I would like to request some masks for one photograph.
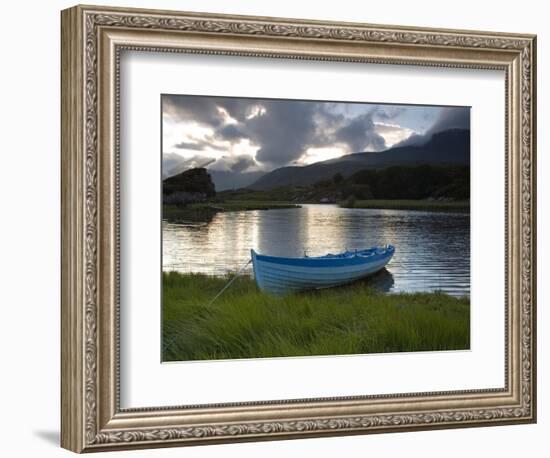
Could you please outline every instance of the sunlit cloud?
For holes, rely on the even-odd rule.
[[[255,145],[248,139],[241,139],[239,142],[231,145],[231,153],[235,155],[248,155],[254,158],[260,146]]]
[[[393,124],[376,121],[374,124],[377,132],[384,138],[386,146],[389,148],[405,140],[416,132],[412,129]]]
[[[221,107],[218,106],[217,108],[221,115],[223,119],[224,124],[238,124],[238,121],[230,115],[230,114],[225,108]]]
[[[332,147],[308,148],[305,153],[300,159],[295,162],[295,164],[300,165],[307,165],[322,161],[338,158],[350,152],[348,149],[340,146],[334,146]]]
[[[238,98],[179,95],[164,95],[162,101],[163,131],[163,154],[173,159],[181,157],[184,162],[196,164],[196,157],[217,160],[208,166],[213,170],[225,170],[243,173],[250,171],[269,171],[281,166],[294,164],[305,165],[336,158],[346,154],[383,151],[396,145],[417,144],[430,138],[433,133],[449,128],[469,128],[469,107],[448,107],[326,102],[291,100]]]
[[[264,115],[266,112],[266,108],[261,105],[252,105],[249,109],[249,111],[246,117],[247,120],[253,119],[253,118]]]

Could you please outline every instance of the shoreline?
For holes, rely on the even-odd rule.
[[[453,212],[466,213],[470,211],[470,201],[389,200],[374,200],[358,200],[352,203],[346,202],[335,202],[325,203],[310,201],[293,202],[289,201],[271,201],[251,200],[247,201],[235,200],[228,200],[221,202],[205,202],[189,204],[186,207],[162,204],[162,219],[177,221],[204,221],[209,222],[215,214],[221,212],[254,211],[258,210],[262,211],[284,209],[302,208],[302,205],[336,205],[341,208],[410,210],[415,211]]]
[[[428,200],[409,200],[401,199],[391,200],[373,199],[371,200],[357,200],[352,205],[348,205],[344,202],[339,204],[341,208],[354,208],[377,209],[415,210],[420,211],[452,211],[466,213],[470,211],[470,201],[450,201]]]
[[[365,281],[330,289],[309,291],[285,296],[273,296],[259,291],[251,277],[238,277],[228,290],[209,306],[211,300],[227,282],[230,277],[215,277],[202,274],[183,274],[171,272],[163,274],[163,342],[171,342],[163,351],[163,361],[204,360],[297,356],[309,356],[450,350],[462,350],[470,348],[470,299],[466,297],[458,298],[440,292],[424,293],[385,293],[377,291]]]
[[[209,222],[215,214],[222,212],[253,211],[258,210],[263,211],[281,209],[301,208],[299,204],[287,202],[226,201],[224,202],[205,202],[189,204],[186,206],[181,206],[162,204],[162,219],[178,221],[180,220],[191,221],[204,221]]]

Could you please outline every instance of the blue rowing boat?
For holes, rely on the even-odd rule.
[[[251,249],[251,254],[255,279],[258,286],[261,290],[274,294],[283,294],[313,289],[327,288],[353,282],[375,273],[384,268],[391,259],[395,251],[394,245],[387,245],[382,247],[373,247],[368,249],[356,251],[348,251],[338,254],[328,254],[323,256],[313,257],[304,256],[299,258],[262,255]]]

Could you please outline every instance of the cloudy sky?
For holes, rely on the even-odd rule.
[[[382,151],[396,145],[420,143],[430,138],[433,133],[450,128],[470,128],[470,110],[466,107],[450,107],[330,102],[176,95],[162,95],[162,118],[163,136],[162,141],[164,169],[200,166],[213,159],[208,169],[238,172],[269,171],[283,165],[305,165],[357,152],[370,151]]]

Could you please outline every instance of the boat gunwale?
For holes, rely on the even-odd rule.
[[[251,250],[253,261],[282,265],[309,267],[315,265],[315,267],[333,267],[365,264],[373,262],[377,260],[381,260],[387,257],[392,257],[396,249],[392,244],[385,248],[381,248],[385,251],[379,253],[375,252],[368,256],[362,256],[358,253],[368,250],[362,250],[355,253],[348,257],[338,257],[339,255],[332,257],[320,256],[322,257],[283,257],[263,255]]]

